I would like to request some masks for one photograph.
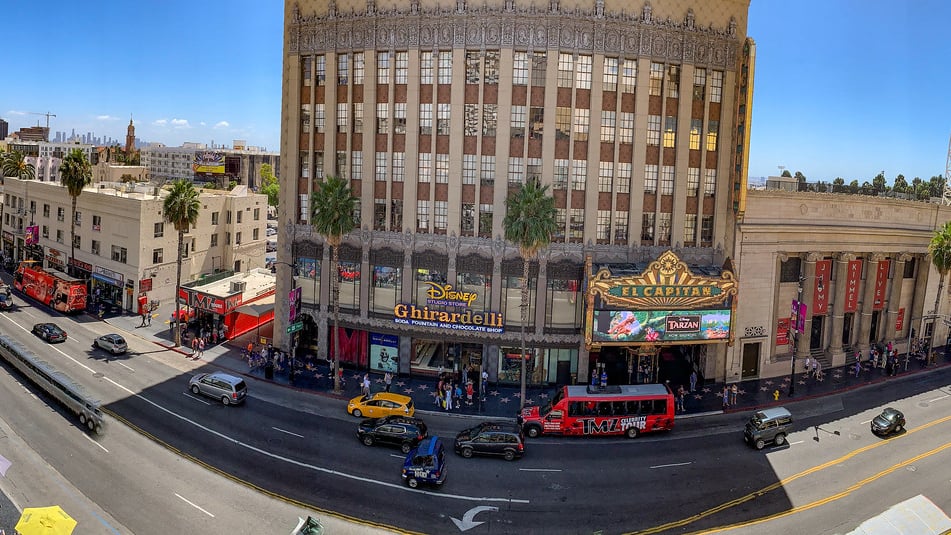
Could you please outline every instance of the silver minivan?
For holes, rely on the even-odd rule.
[[[221,400],[222,404],[226,405],[239,404],[243,402],[247,394],[247,386],[242,378],[221,372],[214,372],[212,373],[204,373],[198,374],[192,377],[189,383],[189,388],[192,393],[197,395],[201,394],[210,397]]]
[[[762,449],[768,442],[780,447],[786,443],[786,437],[790,431],[793,420],[791,413],[783,407],[776,407],[755,411],[746,424],[744,432],[744,440],[758,450]]]

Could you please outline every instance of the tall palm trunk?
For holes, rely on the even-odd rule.
[[[333,272],[331,276],[333,316],[333,328],[334,372],[334,391],[338,393],[341,391],[340,375],[340,360],[339,331],[339,245],[333,246],[332,253]]]
[[[73,196],[71,204],[71,214],[70,231],[71,251],[67,271],[71,276],[73,273],[73,260],[75,256],[75,221],[77,202],[77,197]]]
[[[526,391],[526,326],[528,318],[529,282],[530,271],[529,270],[529,259],[523,256],[523,269],[521,291],[521,347],[520,370],[520,411],[525,405]]]
[[[174,298],[175,306],[174,326],[175,330],[174,335],[174,342],[175,346],[181,346],[181,335],[180,322],[181,322],[179,297],[181,284],[182,262],[183,239],[184,233],[183,231],[178,231],[178,249],[175,292]]]
[[[934,310],[935,315],[939,315],[939,307],[947,273],[939,273],[939,284],[937,292]],[[933,346],[934,328],[932,328],[932,333],[929,338],[928,349],[928,354],[926,362],[927,365],[932,364],[933,354]],[[932,319],[936,322],[937,317]]]

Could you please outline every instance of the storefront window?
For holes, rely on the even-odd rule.
[[[457,273],[456,289],[463,292],[475,293],[477,296],[470,306],[471,310],[478,312],[488,311],[491,304],[491,274],[469,273]]]
[[[500,349],[498,377],[501,383],[505,383],[516,384],[520,383],[521,372],[520,361],[522,348],[520,347],[504,347]],[[525,357],[527,384],[541,384],[545,378],[544,370],[541,364],[542,351],[531,347],[525,347]]]
[[[580,327],[582,308],[579,280],[566,280],[549,278],[547,282],[546,315],[546,327],[556,329],[571,329]]]
[[[320,282],[319,284],[320,269],[319,262],[313,258],[301,257],[297,259],[297,268],[296,283],[298,287],[302,288],[302,302],[308,304],[314,304],[319,303],[319,294]]]
[[[340,261],[338,270],[339,292],[339,304],[341,308],[346,309],[359,310],[360,292],[360,264],[353,262],[348,262]]]
[[[400,301],[401,291],[402,269],[397,267],[381,266],[373,266],[373,278],[370,298],[371,302],[370,310],[374,312],[388,313],[392,314],[395,305]]]
[[[429,295],[428,293],[432,286],[427,283],[446,284],[447,282],[445,273],[434,269],[416,269],[416,275],[414,279],[416,303],[422,306],[426,304]]]
[[[547,375],[547,383],[560,385],[567,384],[573,384],[577,376],[578,353],[578,349],[543,349],[545,355],[542,366]]]
[[[506,326],[522,326],[521,311],[521,298],[522,300],[521,288],[522,278],[515,276],[507,276],[503,278],[502,291],[502,306],[504,314],[504,321]],[[529,279],[529,285],[527,318],[528,318],[526,327],[531,327],[534,323],[533,319],[535,311],[535,285],[538,280],[533,277]]]

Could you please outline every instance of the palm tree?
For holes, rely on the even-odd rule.
[[[938,314],[940,302],[946,277],[951,267],[951,221],[947,221],[933,236],[929,244],[928,250],[933,264],[939,275],[939,283],[935,301],[934,314]],[[928,364],[931,364],[933,343],[929,343]]]
[[[163,202],[163,216],[165,221],[171,223],[178,234],[177,268],[175,294],[175,318],[176,325],[173,343],[177,346],[181,344],[181,330],[177,325],[181,321],[179,295],[180,291],[184,241],[184,234],[197,222],[201,205],[199,193],[191,182],[184,180],[175,182],[170,193]]]
[[[505,239],[517,246],[523,261],[523,272],[521,280],[521,348],[520,371],[520,409],[524,409],[526,393],[526,362],[525,331],[528,320],[530,262],[536,258],[539,251],[547,246],[557,228],[554,198],[548,194],[548,185],[541,186],[537,180],[530,180],[507,197],[507,211],[503,223]]]
[[[2,171],[4,177],[13,177],[22,180],[35,180],[35,166],[25,161],[24,155],[18,151],[14,151],[6,154],[2,161]]]
[[[64,159],[60,167],[61,181],[66,187],[71,199],[71,221],[74,223],[70,225],[71,235],[71,251],[69,264],[71,272],[75,250],[75,224],[77,201],[83,189],[92,182],[92,172],[91,165],[83,151],[79,149],[72,149]]]
[[[355,224],[353,217],[356,201],[346,179],[329,175],[312,194],[312,211],[311,222],[315,231],[322,236],[332,248],[332,260],[334,273],[331,277],[331,301],[333,309],[333,317],[334,385],[335,392],[340,392],[339,355],[339,248],[343,237],[354,229]]]

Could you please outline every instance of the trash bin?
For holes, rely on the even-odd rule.
[[[265,365],[264,369],[265,379],[272,380],[274,376],[274,368],[273,364],[269,363]]]

